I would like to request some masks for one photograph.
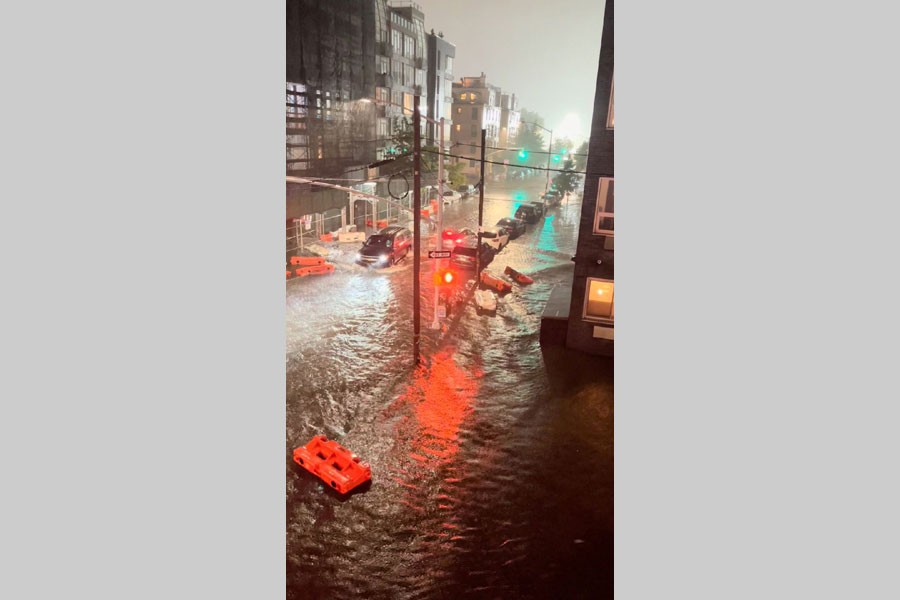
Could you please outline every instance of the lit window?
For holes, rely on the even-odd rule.
[[[610,321],[614,320],[614,282],[607,280],[588,278],[583,317],[586,320],[591,320]]]
[[[595,209],[595,214],[593,232],[596,235],[614,236],[614,178],[600,178],[597,199]]]
[[[458,132],[462,131],[461,130],[461,126],[460,124],[456,124],[455,126],[455,130]]]

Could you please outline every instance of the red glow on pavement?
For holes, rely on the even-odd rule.
[[[418,426],[408,456],[421,465],[433,468],[452,459],[457,453],[459,448],[458,435],[459,429],[469,410],[471,401],[478,394],[480,370],[464,369],[457,364],[452,351],[446,350],[432,356],[429,366],[421,368],[417,371],[412,382],[401,396],[398,403],[408,403],[414,407],[415,422]]]

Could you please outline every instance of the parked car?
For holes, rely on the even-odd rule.
[[[454,247],[451,257],[451,262],[461,268],[474,270],[476,265],[476,256],[480,256],[481,266],[483,267],[489,264],[493,260],[495,253],[493,249],[483,241],[479,250],[477,236],[469,236]]]
[[[552,190],[542,196],[542,198],[548,207],[559,207],[563,198],[560,193],[554,190]]]
[[[457,190],[460,194],[463,199],[476,195],[476,188],[472,185],[462,185],[457,188]]]
[[[528,204],[533,206],[538,214],[539,218],[543,216],[545,212],[545,206],[543,202],[532,202]]]
[[[458,243],[462,241],[467,237],[474,234],[470,229],[464,228],[458,230],[450,228],[446,228],[442,233],[443,246],[446,248],[451,248]]]
[[[482,241],[490,246],[498,252],[504,248],[509,243],[509,234],[505,228],[499,227],[501,228],[487,228],[482,231]]]
[[[504,228],[509,233],[509,239],[515,239],[526,231],[526,225],[524,221],[514,218],[505,218],[499,220],[495,226]]]
[[[536,223],[539,219],[536,209],[530,204],[521,204],[514,214],[514,218],[523,220],[527,223],[532,224]]]
[[[447,190],[443,191],[443,203],[446,205],[462,199],[460,193],[453,190]]]
[[[408,255],[412,246],[413,233],[406,228],[398,226],[389,226],[370,236],[357,254],[356,262],[363,264],[378,266],[388,266],[393,265]]]

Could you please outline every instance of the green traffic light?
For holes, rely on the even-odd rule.
[[[523,150],[520,150],[518,154],[518,157],[523,160],[527,158],[527,151]]]
[[[560,156],[558,155],[554,155],[553,157],[553,161],[555,162],[559,162],[560,158]]]

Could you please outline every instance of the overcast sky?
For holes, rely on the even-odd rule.
[[[603,0],[416,0],[425,14],[426,31],[443,32],[445,40],[456,45],[454,82],[463,76],[477,76],[484,72],[489,82],[517,95],[520,107],[535,111],[543,116],[547,127],[554,129],[554,138],[561,132],[579,143],[589,137],[602,31]]]

